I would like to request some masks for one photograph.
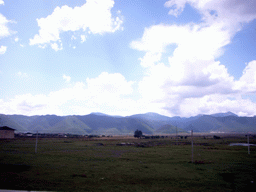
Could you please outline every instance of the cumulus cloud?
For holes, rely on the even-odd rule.
[[[143,99],[149,103],[154,103],[158,108],[165,109],[168,115],[175,115],[188,116],[206,113],[207,114],[218,112],[223,112],[232,111],[240,115],[255,115],[256,104],[249,100],[242,97],[244,94],[253,93],[256,89],[256,65],[255,61],[250,62],[245,69],[243,74],[239,81],[235,81],[233,76],[229,74],[227,68],[218,61],[218,57],[224,53],[223,47],[231,43],[234,35],[241,29],[242,23],[249,22],[256,18],[256,10],[251,8],[256,4],[251,1],[238,1],[234,2],[230,0],[223,1],[215,0],[202,1],[196,0],[169,0],[164,5],[171,8],[169,14],[179,17],[187,3],[200,12],[203,18],[202,22],[198,24],[190,23],[186,25],[174,25],[160,24],[151,26],[145,29],[143,35],[140,39],[131,42],[130,46],[134,49],[145,52],[144,57],[140,58],[141,64],[147,71],[143,79],[139,84],[139,89]],[[173,52],[167,52],[167,46],[177,46]],[[163,55],[169,56],[167,63],[163,61]]]
[[[30,45],[39,45],[54,44],[54,48],[56,48],[56,44],[53,43],[60,40],[61,42],[60,33],[69,31],[73,32],[75,31],[82,30],[84,34],[83,33],[81,37],[82,41],[85,41],[85,34],[102,34],[108,32],[114,32],[121,29],[122,22],[121,16],[112,17],[111,10],[114,5],[114,0],[87,0],[85,4],[79,7],[72,8],[66,5],[61,7],[56,7],[51,15],[49,15],[45,18],[36,19],[39,27],[40,27],[39,34],[36,34],[33,39],[30,39]]]
[[[105,97],[106,95],[104,94],[110,94],[114,96],[115,95],[131,94],[133,90],[132,86],[133,82],[127,82],[124,76],[118,73],[110,74],[106,72],[103,72],[96,78],[91,79],[87,78],[86,80],[88,87],[88,89],[93,90],[91,93],[91,94]],[[100,93],[102,94],[97,94]]]
[[[204,21],[208,23],[218,22],[219,23],[225,23],[225,27],[226,26],[233,30],[237,30],[238,24],[246,22],[250,22],[256,18],[256,12],[255,8],[256,6],[256,2],[251,0],[239,0],[235,1],[231,0],[208,0],[204,1],[200,0],[170,0],[165,3],[165,6],[170,8],[169,14],[177,17],[180,13],[181,14],[187,4],[189,4],[200,12],[203,16]]]
[[[245,93],[255,93],[256,91],[256,60],[249,62],[244,70],[242,75],[240,79],[236,83],[236,89],[244,91],[242,92]]]
[[[6,46],[1,46],[0,49],[0,54],[4,54],[6,52],[7,48]]]
[[[71,77],[64,74],[63,77],[63,79],[68,83],[69,81],[70,83]]]
[[[133,93],[133,82],[125,80],[125,77],[118,73],[110,74],[106,72],[102,72],[98,77],[94,78],[87,78],[85,82],[76,82],[70,87],[49,93],[48,95],[36,95],[28,94],[16,96],[12,99],[8,101],[0,100],[0,113],[9,114],[16,113],[27,115],[59,114],[57,115],[78,114],[83,115],[94,111],[99,111],[117,115],[118,114],[120,115],[129,113],[131,106],[134,106],[134,109],[138,109],[138,107],[134,101],[125,96],[129,95]],[[65,79],[69,79],[68,76],[62,77]]]
[[[229,43],[231,38],[229,31],[224,30],[221,25],[217,23],[213,25],[205,27],[200,25],[190,24],[184,26],[172,25],[162,25],[164,24],[155,25],[145,29],[144,33],[142,38],[136,41],[131,41],[131,47],[138,50],[147,52],[146,57],[150,54],[163,53],[165,52],[167,46],[174,44],[178,46],[175,50],[173,54],[183,60],[190,59],[212,59],[216,57],[221,55],[221,48]],[[159,62],[159,55],[157,59]]]
[[[15,21],[7,20],[5,16],[0,13],[0,39],[3,38],[7,37],[16,32],[11,31],[8,27],[8,23],[12,23]],[[5,46],[1,46],[0,49],[0,54],[4,54],[6,51],[7,47]],[[0,5],[4,5],[4,1],[2,0],[0,0]]]
[[[255,114],[256,104],[250,100],[248,99],[243,99],[239,96],[234,97],[234,95],[229,95],[214,94],[210,95],[206,95],[202,97],[198,98],[186,98],[181,104],[177,106],[177,110],[185,116],[192,116],[196,114],[210,114],[224,112],[231,111],[236,114],[240,116],[254,116]]]
[[[86,35],[81,35],[81,43],[85,42],[86,40]]]
[[[56,44],[58,43],[52,43],[51,46],[53,50],[58,51],[63,49],[62,43]]]
[[[11,35],[11,32],[7,25],[7,24],[12,21],[7,20],[5,16],[3,16],[0,12],[0,39],[8,36]]]
[[[1,113],[8,114],[19,114],[30,115],[45,114],[49,114],[49,110],[50,111],[54,112],[52,113],[59,112],[55,107],[55,104],[54,106],[50,106],[48,102],[49,102],[49,99],[44,95],[39,95],[26,94],[22,95],[17,95],[13,98],[8,101],[0,100],[1,109]]]

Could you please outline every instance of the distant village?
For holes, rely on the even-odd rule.
[[[58,133],[32,133],[29,132],[25,133],[14,133],[15,137],[19,138],[20,137],[32,137],[49,138],[80,138],[84,137],[88,138],[92,138],[109,137],[114,137],[111,135],[106,136],[104,135],[82,135],[74,134]]]
[[[108,137],[114,137],[111,135],[106,135],[108,136],[102,135],[81,135],[75,134],[57,133],[33,133],[29,132],[23,133],[15,133],[15,129],[5,126],[1,127],[0,128],[0,139],[9,139],[25,137],[28,138],[33,138],[37,137],[44,138],[77,138],[84,137],[91,138]]]
[[[3,126],[5,127],[0,127],[0,139],[4,139],[23,138],[37,138],[35,137],[42,138],[90,138],[105,138],[114,137],[111,135],[83,135],[64,133],[33,133],[29,132],[23,133],[15,133],[15,129],[9,128],[11,127]],[[134,137],[146,139],[154,139],[165,138],[169,136],[164,136],[154,135],[150,136],[142,135],[142,133],[141,131],[141,135],[136,135],[136,130],[134,136]],[[182,139],[187,139],[187,136],[182,136],[176,135]]]

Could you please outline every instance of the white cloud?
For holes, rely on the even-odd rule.
[[[144,57],[139,58],[142,66],[146,68],[146,73],[143,79],[139,84],[139,89],[143,99],[149,103],[155,105],[158,110],[165,109],[168,115],[175,115],[188,116],[206,113],[225,112],[232,111],[238,114],[251,115],[256,115],[256,104],[247,99],[242,99],[243,94],[254,93],[256,90],[256,62],[253,61],[248,64],[241,79],[237,81],[229,74],[227,68],[216,59],[223,54],[223,47],[231,43],[232,38],[235,34],[241,28],[240,24],[244,22],[249,22],[256,18],[256,11],[251,8],[253,2],[241,1],[232,4],[231,0],[225,1],[217,1],[180,0],[182,1],[170,0],[164,5],[172,8],[170,14],[177,16],[182,12],[186,4],[189,3],[203,15],[203,22],[199,24],[190,23],[186,25],[168,25],[164,24],[154,25],[146,28],[141,39],[131,42],[131,48],[145,52]],[[168,52],[167,46],[177,46],[173,52]],[[167,63],[163,61],[163,55],[169,55]],[[213,10],[217,14],[210,14]],[[241,5],[242,9],[238,9]]]
[[[86,35],[81,35],[81,43],[85,42],[86,40]]]
[[[177,17],[182,12],[184,8],[186,3],[187,3],[187,0],[182,0],[178,1],[174,0],[170,0],[166,2],[165,5],[166,7],[170,7],[172,8],[169,12],[170,15],[173,15]]]
[[[19,38],[17,37],[13,40],[16,42],[20,41],[19,40]]]
[[[39,34],[36,34],[33,39],[30,39],[30,45],[40,44],[42,45],[50,43],[56,45],[52,42],[61,41],[60,37],[60,33],[69,31],[74,32],[82,29],[86,35],[86,31],[92,34],[102,34],[108,32],[114,32],[121,29],[122,20],[119,15],[114,19],[111,14],[111,10],[114,5],[114,0],[88,0],[85,4],[80,7],[71,8],[66,5],[61,7],[56,7],[52,14],[45,18],[37,19],[38,25],[40,27]],[[85,36],[81,36],[83,42],[85,40]]]
[[[150,67],[154,65],[161,60],[162,53],[161,55],[161,53],[157,53],[147,52],[143,58],[139,58],[140,62],[141,60],[141,65],[146,68],[146,67]]]
[[[6,101],[0,100],[1,110],[0,108],[0,113],[9,114],[17,114],[32,115],[45,114],[49,114],[60,113],[60,112],[57,108],[56,110],[56,105],[50,105],[49,103],[49,99],[48,97],[44,95],[39,95],[26,94],[22,95],[18,95],[8,101]]]
[[[230,43],[231,35],[230,37],[229,31],[224,30],[221,24],[216,23],[216,24],[207,27],[199,25],[195,25],[189,24],[184,26],[172,25],[162,25],[164,24],[155,25],[145,29],[143,36],[140,40],[131,42],[131,47],[138,50],[153,53],[164,53],[167,46],[173,44],[179,45],[175,50],[174,54],[184,54],[180,57],[184,60],[188,58],[203,59],[213,58],[221,54],[220,48]]]
[[[143,36],[140,40],[135,41],[131,42],[131,47],[138,50],[143,51],[151,52],[153,53],[157,53],[164,52],[166,47],[171,44],[176,44],[182,41],[186,41],[185,39],[188,35],[190,27],[189,25],[183,27],[175,25],[170,25],[158,24],[160,25],[155,25],[145,29]]]
[[[0,54],[4,54],[6,52],[7,48],[6,46],[1,46],[0,49]]]
[[[256,60],[249,62],[243,72],[243,74],[239,80],[239,81],[236,82],[236,87],[234,87],[238,90],[242,90],[241,91],[246,94],[247,93],[256,93]]]
[[[197,114],[212,114],[216,113],[232,111],[234,113],[238,115],[245,116],[254,116],[255,114],[256,104],[250,100],[248,99],[243,99],[238,96],[239,97],[233,98],[233,99],[225,95],[215,94],[211,95],[207,95],[203,97],[199,98],[188,98],[183,101],[178,107],[177,110],[182,113],[183,113],[184,116],[191,116]]]
[[[119,95],[126,94],[131,94],[133,90],[132,87],[133,82],[127,82],[124,77],[120,74],[118,73],[110,74],[106,72],[102,72],[97,78],[91,79],[87,78],[86,80],[88,87],[88,89],[92,90],[91,94],[97,95],[105,97],[106,96],[105,93],[108,94],[115,95],[115,94]]]
[[[0,39],[8,36],[11,35],[11,32],[7,26],[8,23],[12,21],[7,20],[5,16],[3,16],[0,12]]]
[[[9,114],[39,115],[48,114],[68,115],[73,114],[78,114],[83,115],[95,111],[99,111],[115,115],[123,115],[132,114],[133,110],[138,110],[142,104],[138,105],[135,101],[125,97],[133,93],[133,82],[128,82],[120,73],[111,74],[104,72],[95,78],[87,78],[85,82],[77,82],[71,87],[52,92],[47,95],[36,95],[28,94],[16,96],[12,99],[8,101],[0,100],[0,113]],[[68,76],[62,77],[69,80]]]
[[[0,39],[3,38],[7,37],[16,32],[11,31],[8,27],[8,25],[7,27],[8,23],[14,23],[14,21],[8,20],[7,20],[5,16],[0,13]],[[7,47],[5,46],[1,46],[0,49],[0,54],[4,54],[6,51]],[[0,5],[4,5],[4,1],[2,0],[0,0]]]
[[[250,22],[256,18],[256,11],[255,7],[256,5],[256,1],[248,0],[239,0],[235,1],[231,0],[204,0],[206,1],[198,0],[170,0],[165,3],[165,6],[171,8],[169,14],[173,15],[177,17],[184,9],[186,4],[189,4],[200,12],[203,16],[204,20],[208,23],[216,22],[221,23],[225,23],[225,26],[235,31],[240,29],[238,25],[245,22]]]
[[[51,45],[52,49],[54,49],[56,51],[62,50],[63,48],[62,44],[61,42],[59,46],[57,43],[52,43]],[[41,47],[44,48],[46,47]]]
[[[20,71],[16,73],[17,76],[23,78],[28,78],[28,74],[23,72],[20,72]]]
[[[63,77],[63,79],[68,83],[69,81],[70,83],[71,77],[64,74]]]

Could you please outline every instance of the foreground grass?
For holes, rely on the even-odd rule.
[[[200,138],[195,138],[194,145],[194,163],[191,163],[191,149],[190,140],[179,140],[177,145],[175,145],[176,141],[168,138],[155,140],[124,139],[100,140],[67,139],[39,139],[37,152],[35,155],[35,139],[26,139],[4,140],[0,141],[0,185],[2,189],[37,190],[60,191],[218,191],[245,191],[255,185],[256,179],[256,154],[255,147],[251,147],[251,154],[247,155],[247,147],[231,146],[227,145],[232,142],[246,142],[246,138],[230,138],[218,140],[208,139],[204,139]],[[136,144],[131,146],[117,146],[116,143],[127,142]]]

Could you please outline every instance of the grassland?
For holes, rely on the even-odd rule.
[[[191,138],[183,139],[179,139],[177,146],[175,138],[169,138],[149,140],[141,139],[115,137],[103,139],[65,138],[39,138],[37,153],[35,153],[35,138],[22,138],[11,140],[0,140],[0,189],[66,191],[183,191],[247,191],[250,187],[255,187],[256,177],[256,147],[250,147],[251,152],[248,156],[247,147],[237,146],[229,146],[229,143],[247,142],[245,135],[239,137],[227,137],[217,140],[200,136],[194,138],[194,163],[191,162]],[[256,143],[256,139],[250,138],[250,143]],[[130,145],[116,145],[122,143],[130,143]]]

